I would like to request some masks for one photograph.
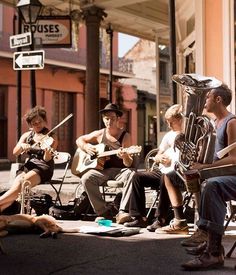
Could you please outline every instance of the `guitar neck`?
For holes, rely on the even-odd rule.
[[[105,151],[101,153],[97,156],[98,158],[103,157],[104,157],[116,154],[118,153],[119,149],[115,150]]]

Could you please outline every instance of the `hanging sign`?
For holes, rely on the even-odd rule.
[[[47,48],[52,47],[71,47],[72,42],[71,29],[71,18],[68,16],[40,16],[36,23],[31,26],[26,24],[23,25],[23,32],[28,32],[32,31],[34,35],[35,38],[40,38],[42,42],[42,46]]]

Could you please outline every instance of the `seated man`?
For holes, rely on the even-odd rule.
[[[150,187],[153,189],[159,189],[161,181],[162,173],[166,173],[174,168],[174,163],[178,158],[178,152],[174,152],[174,142],[175,138],[181,131],[182,126],[183,116],[181,112],[182,106],[178,104],[172,106],[166,111],[165,116],[168,125],[171,130],[164,136],[161,143],[157,154],[155,157],[155,161],[159,168],[152,171],[143,172],[139,172],[135,173],[132,179],[132,191],[130,199],[129,209],[129,213],[132,218],[132,221],[124,223],[125,226],[130,227],[147,227],[145,192],[144,187]],[[167,215],[167,211],[165,211],[169,209],[169,198],[164,186],[163,185],[160,189],[161,189],[159,205],[160,215],[158,213],[158,221],[161,225],[165,225],[165,218]],[[120,224],[122,220],[122,215],[118,221]],[[150,231],[153,231],[153,228],[150,228]]]
[[[199,228],[207,233],[207,248],[200,256],[195,259],[183,264],[182,267],[187,270],[196,270],[211,269],[223,266],[224,260],[222,242],[222,237],[224,233],[224,223],[226,212],[226,201],[232,200],[236,200],[236,173],[231,175],[219,176],[216,175],[206,180],[204,186],[201,196],[199,219],[197,224]],[[236,147],[233,148],[226,156],[221,159],[217,158],[217,152],[231,144],[236,142],[236,116],[231,113],[227,110],[227,106],[230,104],[232,97],[232,92],[224,83],[219,87],[211,90],[208,94],[205,106],[206,110],[213,113],[216,117],[215,123],[217,137],[215,147],[215,161],[211,164],[201,164],[197,163],[193,165],[192,169],[201,169],[236,163]]]
[[[118,211],[114,206],[106,203],[99,189],[107,180],[114,179],[118,179],[123,181],[124,185],[120,207],[120,211],[128,211],[128,203],[130,194],[131,186],[129,183],[131,177],[134,172],[133,169],[129,169],[132,165],[133,161],[133,157],[124,150],[123,149],[132,145],[130,134],[119,127],[119,122],[122,115],[122,111],[118,109],[117,105],[109,103],[104,109],[100,111],[105,128],[91,132],[78,138],[76,141],[77,146],[87,154],[95,158],[94,161],[97,161],[97,168],[90,169],[82,175],[81,181],[87,193],[92,206],[93,206],[95,212],[100,216],[111,220]],[[97,150],[96,144],[102,144],[106,145],[108,150],[119,149],[117,155],[112,155],[104,161],[104,158],[96,158]]]
[[[183,268],[190,270],[211,268],[215,268],[223,265],[224,261],[222,245],[222,236],[224,233],[224,222],[226,211],[226,201],[236,199],[236,174],[225,176],[218,176],[208,178],[205,182],[201,196],[198,226],[200,230],[201,234],[205,234],[207,242],[207,249],[197,258],[182,265]],[[200,169],[214,167],[229,164],[236,163],[236,148],[230,151],[227,156],[221,159],[217,159],[217,152],[236,141],[236,117],[226,109],[230,103],[232,98],[232,92],[224,83],[220,87],[212,89],[208,92],[205,107],[206,111],[214,114],[216,118],[215,122],[216,126],[216,139],[214,160],[212,164],[201,164],[197,163],[192,166],[193,169]],[[187,223],[182,219],[183,215],[182,210],[182,199],[179,194],[179,190],[176,184],[171,177],[166,177],[165,184],[169,194],[172,205],[179,211],[174,211],[175,219],[169,225],[158,230],[158,233],[178,233],[182,231],[186,231]]]

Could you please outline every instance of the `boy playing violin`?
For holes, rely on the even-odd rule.
[[[39,184],[50,180],[53,174],[54,167],[53,154],[53,150],[57,150],[56,149],[58,145],[58,140],[55,134],[51,132],[50,137],[46,134],[50,131],[46,127],[47,123],[47,119],[46,112],[44,108],[40,106],[36,106],[27,113],[26,112],[25,118],[30,130],[24,133],[20,138],[18,142],[13,150],[13,153],[16,157],[27,152],[28,158],[24,165],[16,172],[16,177],[10,189],[0,197],[0,213],[13,203],[16,199],[21,191],[23,181],[27,181],[30,182],[30,188],[31,188]],[[44,143],[42,147],[42,142],[50,145],[46,147]]]

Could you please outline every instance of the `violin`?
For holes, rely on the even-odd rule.
[[[22,154],[31,149],[33,149],[40,150],[38,149],[44,150],[49,149],[49,150],[53,155],[54,157],[58,155],[58,152],[53,148],[51,147],[52,143],[53,145],[54,139],[47,134],[37,134],[37,136],[33,138],[34,142],[36,142],[31,145],[28,145],[27,149],[24,150],[20,153]]]
[[[44,150],[47,148],[48,148],[52,151],[54,156],[57,156],[58,154],[56,150],[51,147],[51,146],[53,143],[54,139],[48,135],[51,133],[63,124],[73,116],[72,112],[71,114],[70,114],[58,124],[46,134],[38,134],[36,138],[35,140],[34,138],[35,143],[27,149],[33,148],[37,146]],[[25,150],[20,154],[23,154],[26,150]]]
[[[49,149],[52,154],[53,152],[53,156],[56,156],[58,153],[55,149],[51,147],[52,143],[53,145],[54,139],[47,134],[46,135],[42,134],[39,134],[37,137],[37,139],[38,141],[35,140],[36,143],[31,146],[31,148],[34,148],[36,146],[40,147],[38,148],[44,150]]]

